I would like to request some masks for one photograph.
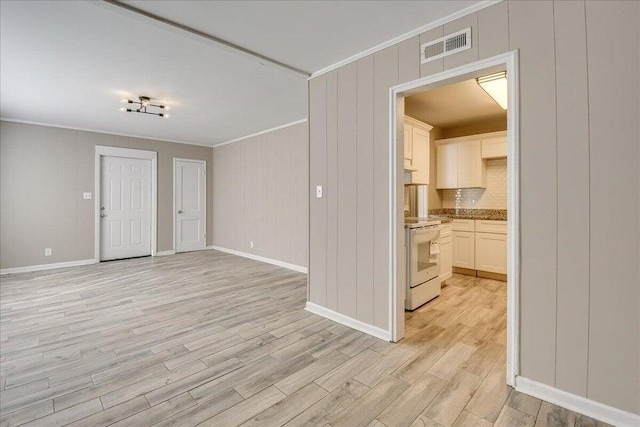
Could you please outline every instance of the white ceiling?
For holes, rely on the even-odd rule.
[[[0,114],[2,118],[207,145],[213,145],[304,118],[307,114],[307,84],[304,77],[275,67],[261,65],[258,61],[129,12],[91,2],[2,2],[0,8]],[[233,43],[294,67],[313,72],[473,4],[478,1],[314,1],[308,2],[256,1],[191,2],[177,1],[135,1],[128,4]],[[167,119],[118,112],[120,99],[145,95],[172,105],[172,117]]]
[[[457,83],[437,88],[405,98],[405,113],[410,116],[434,126],[444,129],[479,123],[485,121],[504,120],[506,124],[507,111],[502,109],[476,82],[475,78]]]

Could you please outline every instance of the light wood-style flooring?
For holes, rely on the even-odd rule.
[[[1,277],[0,426],[151,426],[350,426],[599,426],[603,424],[514,391],[505,386],[505,356],[506,290],[503,282],[457,275],[448,281],[440,297],[407,316],[407,337],[398,344],[387,343],[305,311],[306,275],[212,250],[164,257],[127,260],[69,269],[5,276]]]

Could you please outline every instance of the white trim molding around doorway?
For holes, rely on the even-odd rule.
[[[400,231],[404,229],[404,219],[402,213],[402,205],[399,201],[403,172],[400,168],[402,160],[396,138],[399,121],[398,106],[403,101],[405,96],[480,76],[484,73],[501,70],[506,70],[508,78],[508,95],[507,126],[508,152],[507,162],[508,176],[507,206],[509,215],[507,244],[508,248],[507,315],[507,384],[514,387],[519,368],[519,279],[520,275],[519,230],[519,187],[519,85],[518,50],[506,53],[395,86],[390,88],[389,131],[389,181],[390,185],[389,206],[390,221],[389,232],[390,251],[389,262],[389,320],[389,335],[392,341],[399,341],[404,335],[404,310],[402,274],[398,267],[399,251],[399,242],[403,241]]]
[[[108,146],[95,145],[95,199],[94,203],[95,209],[95,231],[95,245],[94,254],[95,262],[100,262],[100,211],[101,189],[101,156],[109,156],[138,159],[147,160],[151,160],[151,231],[150,235],[151,247],[151,256],[157,256],[157,152],[153,151],[142,150]]]

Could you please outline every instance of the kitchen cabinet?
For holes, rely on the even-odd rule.
[[[507,275],[507,221],[493,220],[480,220],[456,219],[451,223],[452,233],[452,266],[460,268]]]
[[[424,185],[429,184],[430,131],[433,127],[405,115],[404,132],[404,153],[405,175],[405,184]]]
[[[493,273],[507,274],[507,235],[494,233],[475,233],[475,256],[476,262],[475,269]]]
[[[507,142],[506,131],[488,133],[440,140],[436,141],[437,151],[437,175],[436,189],[482,188],[487,188],[487,178],[486,163],[487,159],[503,158],[507,156]]]
[[[437,180],[436,184],[438,189],[453,189],[457,188],[457,178],[458,174],[457,170],[458,164],[457,160],[458,158],[458,144],[446,144],[437,146],[436,155],[437,153]]]
[[[468,231],[454,231],[452,233],[452,265],[456,267],[474,270],[475,268],[475,233]]]
[[[482,137],[482,159],[490,159],[507,158],[507,140],[506,131],[501,133],[494,136]]]
[[[486,188],[486,163],[481,156],[481,140],[462,142],[458,143],[457,176],[457,188]]]
[[[409,165],[412,159],[413,155],[412,131],[412,127],[405,123],[404,126],[404,159],[409,161]]]
[[[442,282],[452,277],[452,230],[450,224],[443,224],[439,227],[440,233],[440,239],[439,243],[440,249],[440,280]]]
[[[473,188],[486,188],[486,161],[481,158],[481,140],[467,140],[459,142],[442,142],[447,140],[438,141],[437,152],[437,189],[444,189]]]

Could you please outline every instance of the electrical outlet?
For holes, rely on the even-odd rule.
[[[92,193],[90,192],[84,192],[83,195],[83,199],[87,200],[92,198]]]
[[[317,185],[316,188],[316,197],[318,198],[322,198],[323,196],[323,186],[321,185]]]
[[[254,242],[252,241],[250,241],[250,247],[253,248],[254,248]]]
[[[45,248],[45,256],[52,256],[52,249],[50,248]]]

